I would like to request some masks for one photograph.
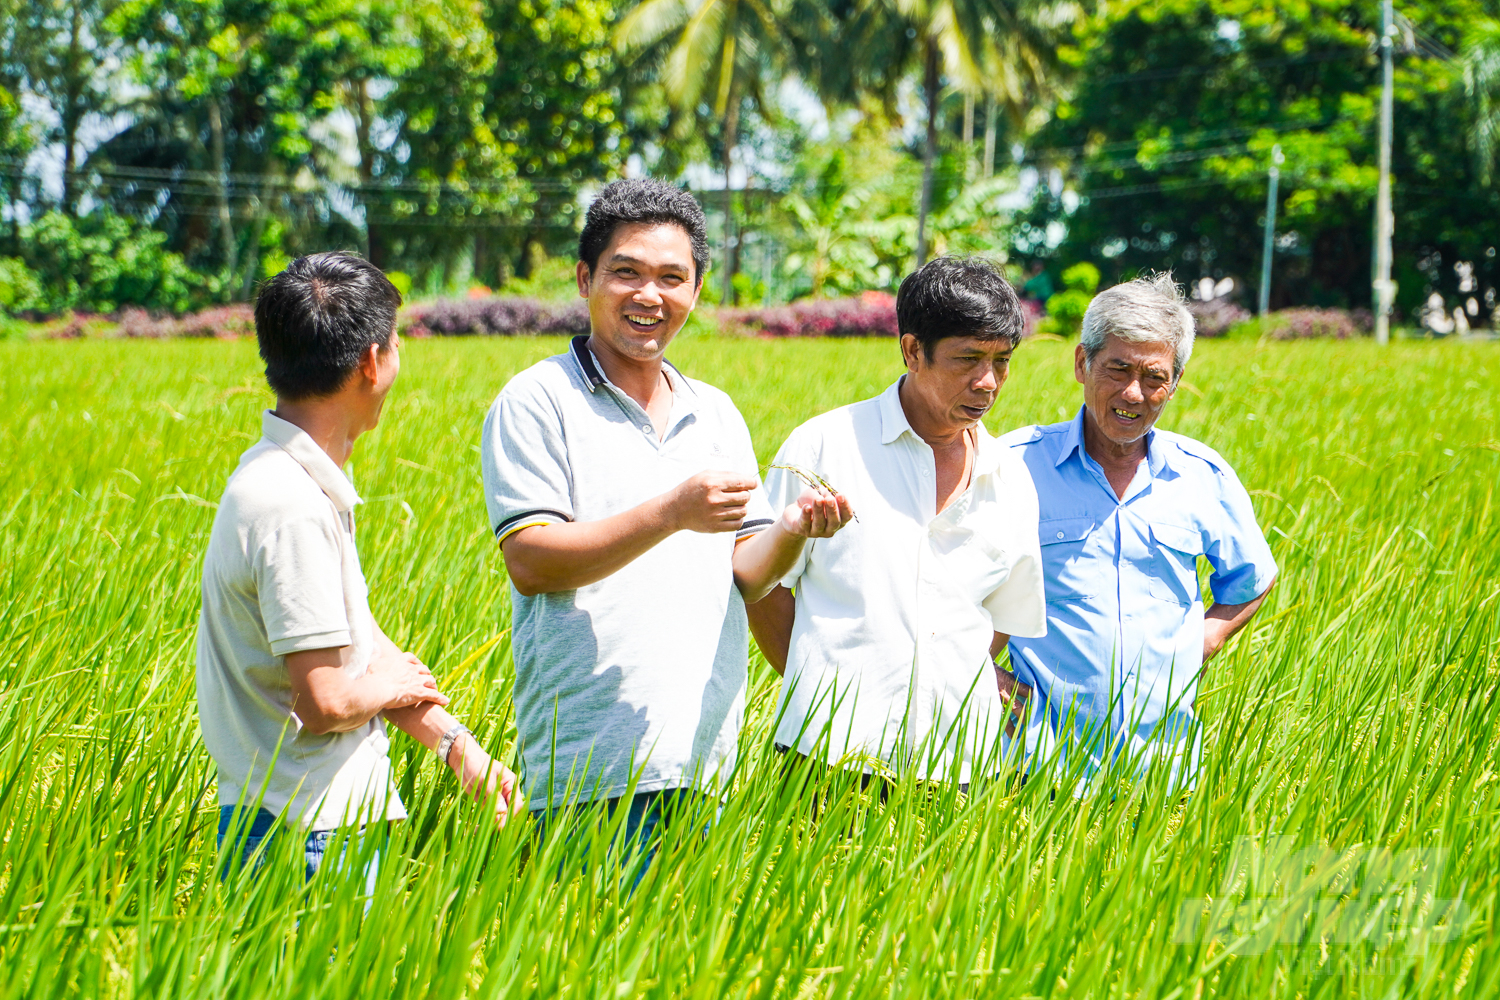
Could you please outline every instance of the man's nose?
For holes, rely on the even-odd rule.
[[[973,385],[974,390],[985,392],[995,392],[998,386],[998,378],[992,367],[986,371]]]
[[[635,301],[641,304],[653,305],[660,304],[663,300],[660,289],[654,281],[648,281],[639,287],[633,297]]]
[[[1140,403],[1145,401],[1145,394],[1141,386],[1139,379],[1132,379],[1125,388],[1123,394],[1126,400],[1131,403]]]

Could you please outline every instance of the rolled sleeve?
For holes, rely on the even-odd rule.
[[[526,527],[573,521],[574,511],[571,493],[572,476],[560,418],[549,402],[509,391],[501,393],[486,415],[481,442],[482,475],[489,521],[498,542]]]
[[[751,437],[741,415],[735,410],[733,423],[739,440],[735,442],[732,451],[735,457],[736,469],[756,480],[757,488],[750,493],[746,518],[737,532],[737,540],[763,531],[774,523],[780,511],[780,507],[774,507],[770,498],[768,484],[761,480]]]
[[[805,487],[803,480],[783,466],[813,467],[816,458],[795,431],[778,452],[766,474],[764,488],[764,497],[768,511],[778,513],[795,501]],[[803,545],[795,563],[780,583],[787,588],[795,588],[797,580],[804,574],[817,540],[809,540]]]
[[[263,538],[254,554],[253,565],[259,606],[272,654],[278,656],[305,650],[346,647],[353,643],[344,594],[339,526],[329,518],[298,518],[281,523],[274,532]]]
[[[1209,585],[1216,602],[1233,605],[1247,603],[1264,593],[1275,580],[1278,570],[1266,539],[1257,522],[1250,497],[1232,470],[1224,467],[1219,474],[1220,493],[1219,502],[1221,515],[1219,528],[1210,539],[1205,554],[1212,568]]]

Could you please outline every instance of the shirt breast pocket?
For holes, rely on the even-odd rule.
[[[1039,538],[1045,575],[1045,597],[1049,604],[1074,603],[1094,597],[1098,592],[1104,568],[1086,552],[1091,534],[1098,524],[1096,519],[1089,517],[1043,519],[1039,525]]]
[[[1197,559],[1203,549],[1201,532],[1197,527],[1186,524],[1153,521],[1149,524],[1153,545],[1154,564],[1148,578],[1148,590],[1154,598],[1182,605],[1192,605],[1200,599],[1197,571]]]

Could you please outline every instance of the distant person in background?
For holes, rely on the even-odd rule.
[[[716,794],[732,774],[745,703],[748,651],[745,603],[759,600],[800,556],[806,538],[831,536],[849,517],[848,503],[809,489],[776,509],[767,502],[746,423],[726,393],[685,375],[663,357],[696,304],[708,260],[704,213],[691,195],[661,182],[635,178],[608,184],[587,210],[576,266],[577,293],[588,301],[591,334],[511,379],[488,411],[482,432],[482,473],[489,519],[510,575],[518,737],[524,780],[544,832],[558,808],[603,800],[608,810],[624,809],[626,849],[652,857],[657,833],[701,793]]]
[[[1023,297],[1038,304],[1044,310],[1047,301],[1055,292],[1055,286],[1042,261],[1034,259],[1027,268],[1027,276],[1022,288]]]
[[[784,671],[775,744],[794,756],[874,774],[914,769],[919,778],[968,783],[972,766],[999,749],[1010,688],[993,660],[1011,635],[1041,636],[1047,628],[1037,536],[1037,495],[1021,458],[988,434],[981,421],[998,399],[1024,326],[1016,292],[994,266],[980,259],[943,257],[933,260],[903,280],[896,301],[904,373],[879,396],[822,414],[797,428],[783,445],[766,480],[773,503],[783,503],[803,487],[795,468],[820,478],[852,500],[859,520],[835,536],[810,542],[769,597],[750,609],[757,639],[773,666]]]
[[[1225,459],[1199,441],[1153,428],[1180,383],[1194,344],[1194,321],[1169,273],[1121,284],[1098,294],[1088,307],[1075,353],[1075,378],[1083,387],[1083,404],[1072,421],[1017,429],[1000,440],[1029,467],[1040,501],[1039,537],[1046,581],[1048,627],[1045,637],[1010,639],[1017,709],[1030,700],[1025,731],[1026,754],[1033,761],[1055,753],[1085,755],[1083,782],[1122,756],[1135,766],[1162,765],[1178,788],[1192,785],[1198,764],[1202,732],[1194,706],[1201,669],[1259,609],[1276,577],[1277,569],[1245,489]],[[1197,575],[1197,559],[1207,558],[1214,604],[1205,612]]]
[[[341,827],[371,830],[407,816],[392,779],[385,724],[387,719],[437,753],[470,793],[491,799],[499,823],[518,805],[513,774],[492,760],[448,710],[431,674],[416,656],[393,645],[372,617],[355,542],[354,508],[361,500],[342,470],[359,436],[375,427],[400,366],[395,319],[401,295],[375,266],[350,254],[322,253],[297,259],[262,288],[254,308],[258,343],[277,406],[262,415],[263,438],[242,455],[218,505],[204,563],[197,654],[197,691],[203,738],[218,768],[220,844],[229,837],[247,864],[260,865],[253,856],[277,821],[304,839],[307,878],[319,868],[333,831]]]

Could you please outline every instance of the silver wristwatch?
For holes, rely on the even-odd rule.
[[[435,752],[441,762],[446,766],[448,762],[448,758],[454,744],[461,735],[466,734],[472,735],[470,730],[461,723],[457,723],[443,734],[435,748]]]

